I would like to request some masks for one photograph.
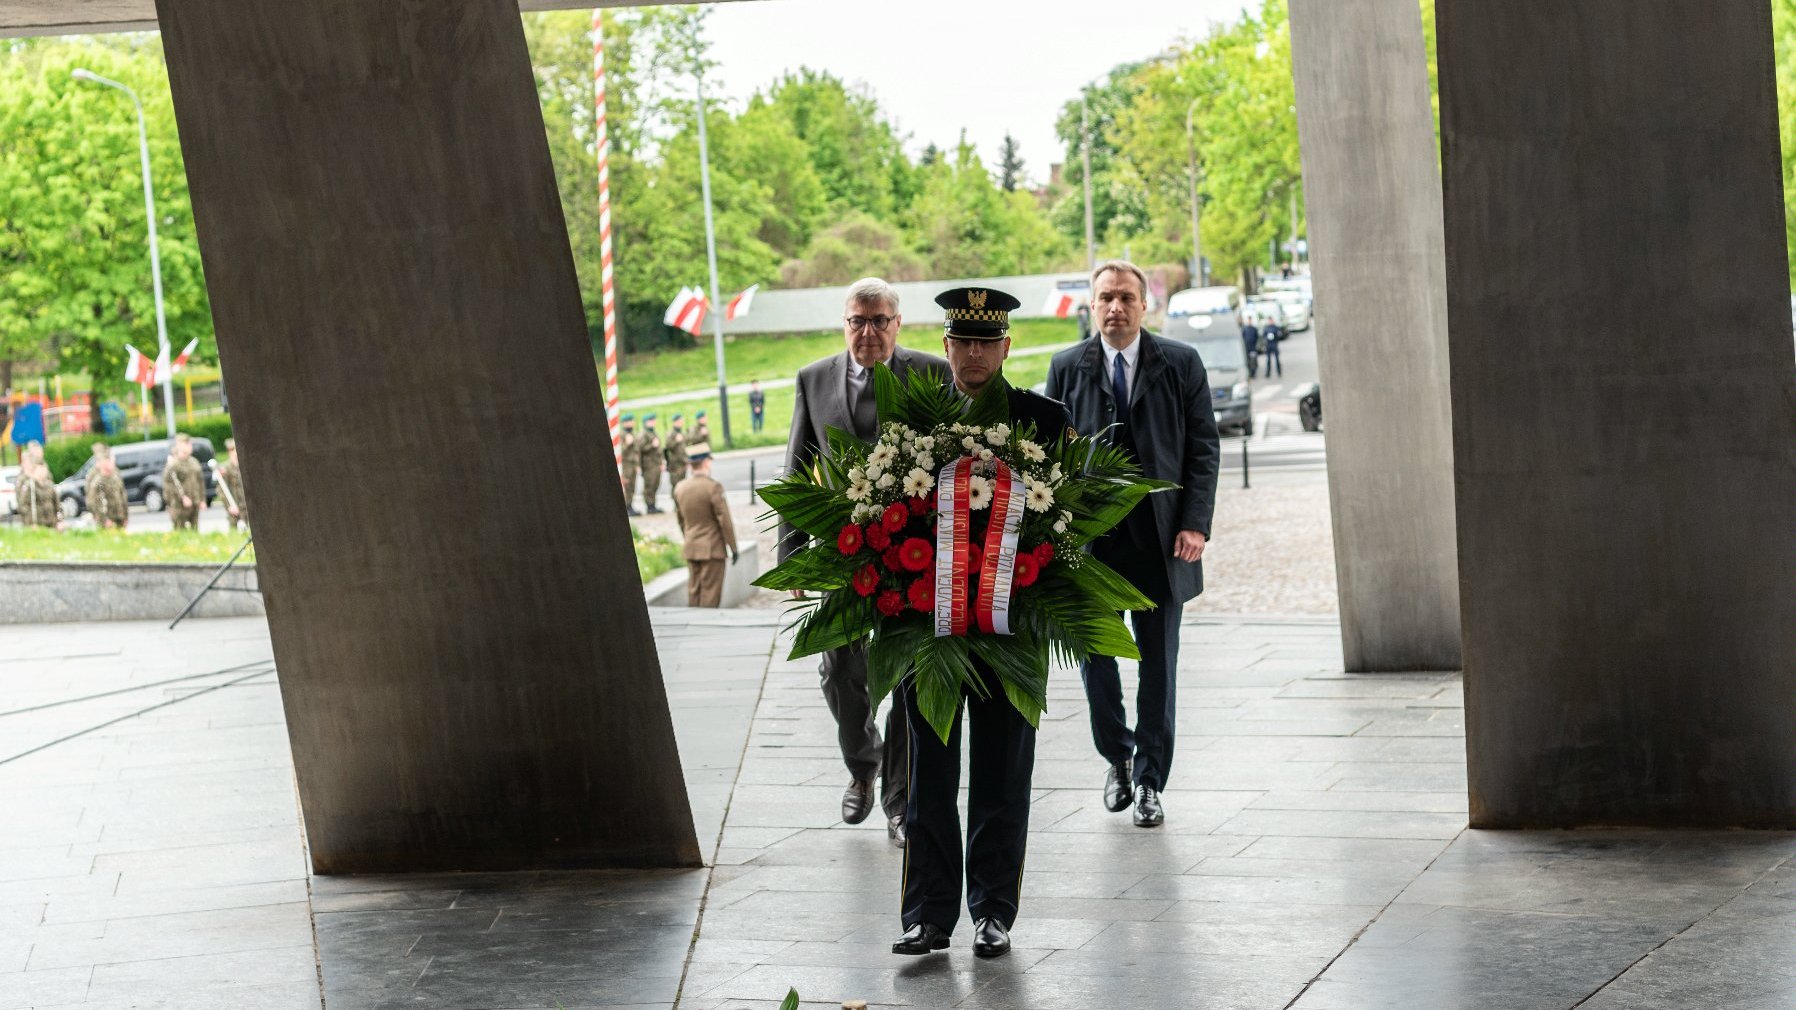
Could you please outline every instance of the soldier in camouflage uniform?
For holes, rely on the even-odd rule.
[[[634,503],[640,463],[640,445],[634,429],[635,417],[634,413],[626,413],[621,416],[620,465],[620,473],[628,516],[640,515]]]
[[[18,484],[14,490],[21,519],[25,525],[54,529],[61,529],[61,514],[56,490],[47,466],[40,461],[31,461],[22,465]]]
[[[162,492],[173,530],[185,529],[197,530],[198,515],[205,506],[205,479],[199,463],[192,458],[191,437],[184,433],[178,433],[162,475]]]
[[[86,479],[84,493],[87,508],[93,516],[96,527],[103,529],[125,529],[128,521],[128,503],[124,486],[108,446],[98,442],[94,447],[94,463]]]
[[[688,458],[687,439],[683,431],[683,415],[675,412],[670,419],[670,431],[667,437],[663,451],[667,472],[667,481],[671,497],[673,489],[687,476],[689,463]]]
[[[214,471],[224,494],[230,531],[235,532],[239,523],[248,524],[247,501],[244,490],[241,468],[234,438],[226,438],[227,460]]]
[[[643,416],[644,430],[639,441],[641,463],[642,491],[645,510],[652,515],[661,511],[656,501],[660,485],[664,463],[661,443],[654,424],[656,414],[648,413]]]

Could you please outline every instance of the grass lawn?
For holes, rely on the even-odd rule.
[[[731,384],[792,378],[801,366],[843,350],[844,342],[840,331],[788,335],[746,335],[725,339],[726,370]],[[708,336],[695,347],[627,358],[619,374],[621,398],[628,400],[716,386],[715,352]],[[1016,321],[1012,329],[1013,349],[1074,341],[1078,336],[1076,320],[1032,319]],[[906,326],[899,339],[902,345],[940,354],[941,326]]]
[[[243,542],[243,534],[223,533],[164,532],[135,534],[89,529],[58,532],[43,529],[0,527],[0,562],[42,562],[185,563],[224,564]],[[684,563],[680,555],[680,545],[663,536],[645,536],[632,529],[640,577],[644,584],[663,573]],[[239,560],[242,564],[256,561],[253,547]]]

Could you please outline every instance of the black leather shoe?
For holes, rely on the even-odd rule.
[[[906,846],[907,834],[903,815],[888,817],[888,837],[893,845],[902,849]]]
[[[973,948],[976,956],[983,958],[992,958],[1004,955],[1010,951],[1011,943],[1008,931],[998,920],[992,917],[984,917],[977,921]]]
[[[938,950],[946,949],[949,945],[949,934],[940,928],[930,923],[919,923],[908,928],[892,946],[893,953],[904,955],[922,955]]]
[[[1164,812],[1158,791],[1146,786],[1139,786],[1137,792],[1133,817],[1134,824],[1139,827],[1158,827],[1164,822]]]
[[[873,808],[874,782],[870,779],[865,781],[852,781],[844,794],[841,808],[843,821],[848,824],[858,824],[865,820]]]
[[[1103,796],[1106,809],[1112,812],[1120,812],[1128,808],[1132,802],[1131,761],[1125,760],[1111,765],[1106,774]]]

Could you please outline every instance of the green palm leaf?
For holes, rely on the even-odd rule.
[[[754,586],[774,590],[796,590],[819,591],[837,590],[848,586],[858,565],[852,560],[842,555],[832,540],[797,551],[776,567],[764,573],[753,582]]]
[[[876,615],[872,599],[853,592],[838,591],[827,594],[797,622],[797,632],[789,659],[797,659],[849,645],[864,638]]]

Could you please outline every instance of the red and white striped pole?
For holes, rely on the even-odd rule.
[[[604,354],[605,362],[604,391],[607,415],[615,460],[621,468],[621,430],[618,382],[618,359],[608,162],[608,136],[604,61],[602,8],[594,8],[592,17],[593,57],[595,105],[595,146],[598,165],[602,286],[602,308],[604,320]]]

